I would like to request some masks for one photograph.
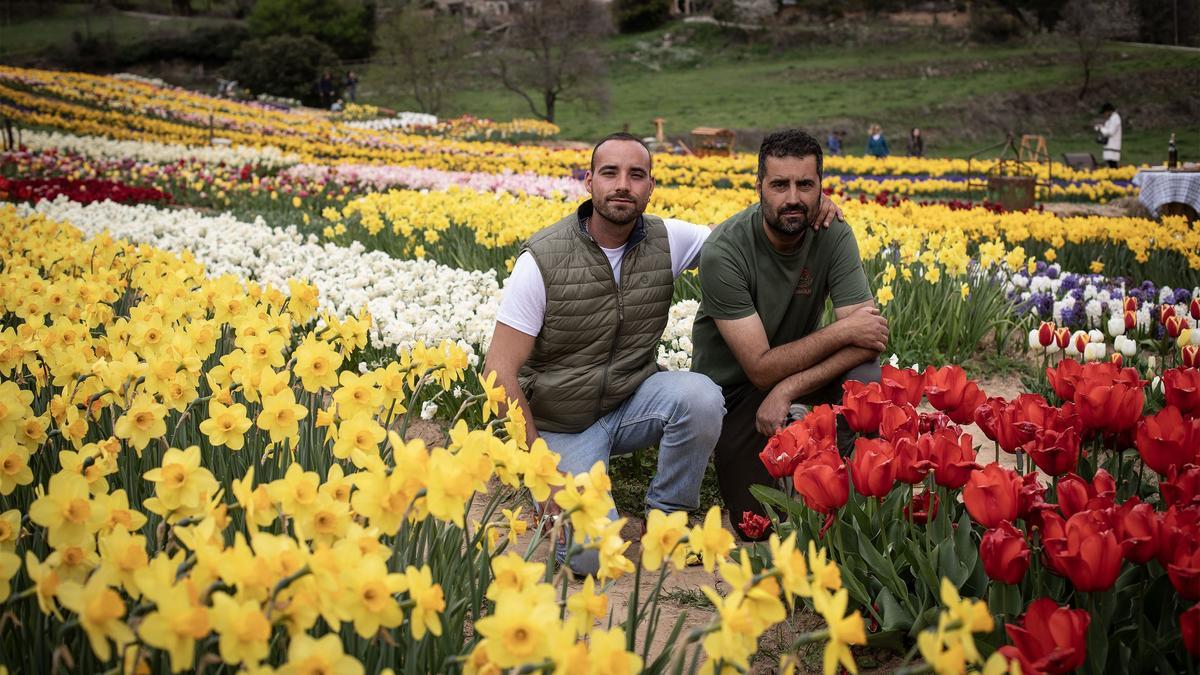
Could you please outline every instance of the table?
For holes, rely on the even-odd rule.
[[[1165,206],[1176,204],[1186,205],[1195,211],[1200,212],[1200,171],[1170,171],[1160,170],[1140,170],[1132,180],[1133,184],[1139,187],[1139,200],[1151,213],[1154,217],[1159,217]],[[1177,209],[1166,209],[1171,212]]]

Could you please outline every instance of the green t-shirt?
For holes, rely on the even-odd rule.
[[[844,221],[837,220],[827,229],[807,232],[798,251],[783,255],[773,247],[765,234],[759,204],[755,204],[731,217],[716,228],[703,245],[699,266],[702,297],[693,328],[693,371],[705,374],[724,388],[747,383],[748,378],[718,331],[713,319],[734,320],[758,313],[772,348],[799,339],[819,329],[827,297],[835,308],[866,302],[872,298],[853,232]]]

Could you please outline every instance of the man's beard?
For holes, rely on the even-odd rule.
[[[781,234],[792,236],[803,233],[809,226],[809,207],[802,202],[785,205],[779,211],[772,214],[764,210],[764,220],[769,228]]]
[[[611,223],[615,225],[628,225],[634,222],[641,213],[636,198],[631,195],[617,194],[608,197],[601,201],[593,201],[593,209]],[[609,200],[614,198],[628,199],[631,203],[621,203],[613,204]]]

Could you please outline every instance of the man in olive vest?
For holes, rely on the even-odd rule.
[[[794,404],[841,403],[844,380],[879,381],[878,357],[888,342],[887,322],[876,310],[852,229],[840,218],[826,229],[809,228],[821,202],[822,149],[816,140],[804,132],[792,130],[766,136],[760,149],[757,183],[760,201],[716,226],[703,248],[699,269],[702,299],[693,328],[693,370],[705,374],[722,387],[726,412],[714,459],[722,496],[732,524],[745,539],[740,523],[746,511],[761,515],[765,512],[749,491],[750,485],[775,483],[758,457],[770,436],[783,426]],[[839,448],[847,454],[852,435],[839,419]],[[827,298],[831,300],[837,320],[821,328]]]
[[[532,236],[521,250],[505,288],[485,366],[525,412],[529,444],[540,436],[561,457],[559,469],[570,474],[584,473],[598,461],[658,444],[657,471],[646,496],[646,507],[670,512],[697,509],[701,482],[724,416],[721,389],[700,373],[659,371],[656,360],[658,345],[666,325],[676,276],[695,265],[710,228],[643,214],[655,185],[651,172],[652,158],[644,143],[628,133],[616,133],[596,144],[584,183],[592,197],[569,216]],[[595,573],[599,557],[592,551],[572,558],[571,566],[576,573]]]

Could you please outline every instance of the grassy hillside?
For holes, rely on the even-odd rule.
[[[125,45],[147,37],[182,34],[191,29],[230,23],[227,19],[204,16],[188,17],[98,9],[91,4],[77,3],[51,6],[36,16],[19,17],[8,20],[0,12],[0,62],[18,61],[37,56],[46,51],[68,50],[73,44],[73,34],[78,33],[82,36],[105,37],[111,36],[116,45]]]
[[[1082,76],[1069,45],[1050,38],[1015,46],[980,46],[938,42],[920,34],[888,46],[800,44],[783,48],[738,43],[722,35],[715,26],[677,25],[650,34],[617,37],[605,44],[611,60],[611,105],[606,112],[576,101],[562,104],[557,120],[566,138],[592,139],[626,125],[636,133],[652,134],[654,116],[666,117],[668,134],[681,135],[697,125],[724,126],[742,130],[747,145],[754,145],[763,131],[790,125],[804,126],[820,133],[834,127],[847,129],[849,150],[860,153],[868,123],[882,123],[894,149],[902,152],[909,127],[919,126],[927,131],[927,150],[934,154],[961,156],[1004,139],[1005,130],[1046,134],[1052,154],[1070,150],[1098,150],[1090,129],[1100,102],[1111,99],[1131,122],[1125,141],[1130,161],[1162,161],[1169,132],[1176,131],[1185,156],[1200,157],[1200,52],[1120,45],[1106,48],[1094,75],[1092,90],[1081,102],[1076,95]],[[444,115],[468,113],[502,119],[532,115],[527,105],[514,95],[481,80],[451,96]],[[361,90],[363,98],[401,109],[415,109],[415,104],[393,77],[391,67],[376,63],[366,69]],[[661,47],[669,32],[672,48]]]

